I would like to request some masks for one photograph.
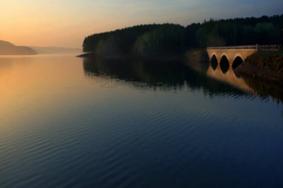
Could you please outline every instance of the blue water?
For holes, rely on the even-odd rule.
[[[259,96],[254,92],[249,92],[208,77],[183,66],[167,65],[149,65],[140,61],[130,67],[123,62],[101,62],[97,60],[86,61],[69,55],[61,56],[12,57],[0,58],[0,187],[27,187],[31,188],[46,187],[97,187],[101,188],[116,187],[142,188],[171,187],[226,187],[232,188],[255,187],[283,187],[283,107],[281,100],[270,96]]]

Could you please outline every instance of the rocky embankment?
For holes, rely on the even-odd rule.
[[[283,83],[283,50],[279,50],[281,51],[273,52],[258,52],[255,54],[247,58],[246,63],[241,64],[236,70],[235,70],[237,74],[255,78],[272,81],[280,83]]]

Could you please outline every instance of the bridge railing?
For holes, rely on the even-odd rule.
[[[276,51],[280,49],[280,46],[278,45],[258,45],[258,46],[257,50],[266,51]]]
[[[243,45],[241,46],[227,46],[211,47],[206,48],[209,49],[250,49],[265,51],[276,51],[280,49],[280,46],[278,45]]]

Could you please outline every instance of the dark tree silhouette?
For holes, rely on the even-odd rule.
[[[172,54],[181,53],[190,48],[204,48],[208,46],[237,45],[268,44],[282,44],[283,40],[283,15],[269,17],[265,16],[258,18],[241,18],[221,20],[212,20],[201,23],[195,23],[185,27],[174,24],[163,24],[141,25],[113,31],[104,33],[96,34],[86,37],[83,44],[83,48],[84,52],[94,52],[97,54],[109,56],[110,55],[128,55],[151,56],[163,54]]]

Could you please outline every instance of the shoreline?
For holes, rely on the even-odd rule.
[[[131,54],[129,55],[123,55],[109,56],[99,55],[94,52],[85,52],[87,53],[83,53],[76,56],[79,58],[92,58],[107,59],[111,59],[113,60],[118,59],[116,60],[123,59],[137,59],[149,61],[167,62],[176,61],[184,61],[185,55],[183,54],[171,54],[169,55],[161,54],[149,57],[150,56],[140,56]]]
[[[247,58],[246,62],[240,65],[235,71],[236,75],[247,77],[274,82],[283,83],[283,51],[280,50],[276,52],[264,52],[260,51],[254,54]],[[162,55],[158,56],[146,57],[131,55],[109,56],[104,56],[95,54],[95,52],[90,52],[82,53],[76,57],[83,58],[92,58],[113,59],[111,60],[120,59],[139,59],[152,61],[163,62],[176,61],[180,61],[184,62],[184,60],[188,60],[193,63],[203,65],[199,63],[207,59],[207,55],[204,49],[197,49],[193,50],[188,50],[185,54],[173,55]]]

